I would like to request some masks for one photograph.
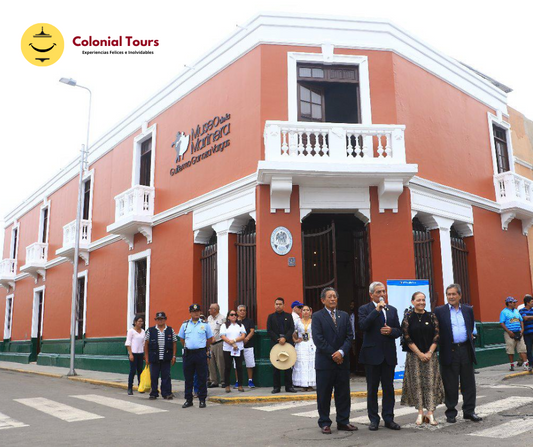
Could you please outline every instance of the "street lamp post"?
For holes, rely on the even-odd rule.
[[[77,84],[75,80],[71,78],[61,78],[59,81],[68,85],[83,88],[89,92],[89,104],[87,128],[86,144],[82,146],[80,157],[80,170],[78,192],[76,220],[75,223],[75,243],[73,269],[72,292],[71,318],[70,349],[70,368],[67,376],[75,376],[76,374],[74,366],[75,362],[75,347],[76,331],[77,309],[77,283],[80,239],[81,213],[83,189],[83,172],[87,170],[89,143],[90,115],[91,111],[92,94],[89,88]]]

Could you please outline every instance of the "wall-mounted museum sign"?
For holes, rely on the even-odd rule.
[[[190,134],[188,135],[180,131],[177,132],[175,141],[170,146],[175,149],[175,162],[176,166],[170,169],[170,175],[173,176],[215,154],[223,152],[230,144],[230,139],[226,138],[230,133],[230,125],[229,121],[231,116],[228,112],[225,115],[217,116],[201,125],[199,124],[194,128],[192,128]],[[184,161],[188,151],[192,157],[188,161]]]

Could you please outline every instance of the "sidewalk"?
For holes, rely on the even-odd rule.
[[[21,364],[9,362],[0,362],[0,371],[7,371],[39,375],[53,378],[79,381],[91,384],[119,388],[126,390],[128,376],[124,374],[112,373],[88,370],[76,370],[77,376],[67,378],[68,368],[43,366],[35,364]],[[210,388],[208,401],[226,404],[259,403],[291,401],[316,400],[316,392],[283,393],[272,395],[270,387],[250,389],[246,387],[244,393],[232,389],[232,393],[226,393],[223,388]],[[508,371],[508,364],[478,369],[480,373],[476,375],[477,386],[491,386],[502,380],[531,373],[518,371],[513,374]],[[350,385],[352,397],[366,397],[366,382],[364,377],[352,376]],[[177,398],[183,398],[184,386],[184,381],[173,380],[172,385],[174,393]],[[394,384],[397,394],[401,394],[402,380],[397,380]]]

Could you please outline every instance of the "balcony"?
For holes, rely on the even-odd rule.
[[[16,259],[5,259],[0,262],[0,286],[5,287],[9,291],[10,287],[12,290],[15,286],[16,266]]]
[[[35,280],[36,283],[40,274],[45,279],[45,266],[47,261],[48,247],[48,243],[34,243],[26,248],[26,263],[20,269],[21,272],[27,273],[32,276]]]
[[[503,229],[507,230],[509,223],[514,219],[520,219],[522,223],[523,234],[527,236],[529,228],[533,225],[533,181],[510,171],[498,174],[494,176],[494,181],[496,196],[496,201],[502,206],[501,215]]]
[[[118,235],[129,245],[130,250],[133,249],[135,234],[140,233],[146,237],[148,243],[152,242],[152,220],[154,213],[154,206],[155,188],[141,185],[136,185],[115,197],[115,222],[107,227],[107,232]]]
[[[75,233],[76,221],[74,220],[63,227],[63,244],[61,248],[56,251],[56,255],[68,258],[72,262],[74,262],[75,250]],[[91,240],[91,235],[92,223],[88,220],[81,220],[80,227],[79,253],[79,257],[83,259],[87,266],[89,262],[89,247]]]
[[[258,163],[258,179],[260,183],[271,185],[271,207],[273,211],[278,208],[287,208],[290,192],[294,184],[307,186],[360,187],[377,186],[381,213],[386,209],[397,210],[398,197],[403,192],[403,188],[418,171],[417,164],[406,164],[406,156],[404,135],[405,125],[369,125],[315,122],[293,122],[267,121],[264,129],[265,160]]]

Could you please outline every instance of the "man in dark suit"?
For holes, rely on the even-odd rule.
[[[379,282],[373,282],[369,288],[371,302],[360,307],[358,312],[359,328],[364,334],[359,361],[365,365],[365,369],[367,384],[367,408],[370,421],[369,430],[378,431],[380,419],[378,412],[378,400],[377,396],[380,381],[383,393],[382,404],[382,417],[387,428],[400,431],[400,425],[394,422],[394,406],[395,402],[394,387],[394,372],[397,360],[395,339],[401,336],[400,325],[396,308],[386,304],[385,300],[387,296],[385,286]]]
[[[476,360],[473,338],[474,322],[474,316],[472,307],[461,303],[461,287],[457,284],[451,284],[446,289],[447,304],[437,307],[434,312],[439,322],[440,331],[439,348],[439,357],[441,368],[441,374],[445,391],[445,401],[447,422],[456,423],[459,381],[463,398],[463,418],[478,422],[483,419],[475,414],[476,398],[476,386],[473,366]]]
[[[350,389],[350,372],[349,355],[353,337],[348,313],[337,310],[338,295],[334,288],[324,288],[321,293],[321,298],[324,308],[313,314],[312,321],[312,334],[316,349],[315,361],[316,377],[317,403],[319,415],[318,424],[324,434],[331,434],[330,406],[333,389],[335,401],[337,428],[343,431],[354,431],[358,428],[349,423],[351,402]]]
[[[294,322],[291,314],[284,312],[284,300],[282,297],[278,297],[275,302],[275,312],[269,315],[267,321],[267,329],[271,342],[271,347],[279,343],[279,344],[283,345],[287,343],[294,345],[293,337],[294,329]],[[273,367],[273,387],[272,394],[279,393],[281,389],[281,373],[279,369]],[[292,379],[292,368],[289,369],[284,371],[285,388],[287,392],[293,393],[297,391],[293,388]]]

